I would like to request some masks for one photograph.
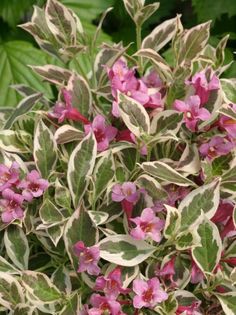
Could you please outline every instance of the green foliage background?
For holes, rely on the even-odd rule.
[[[42,84],[38,76],[32,72],[28,65],[52,63],[56,64],[59,62],[38,49],[37,45],[32,37],[24,31],[17,27],[18,24],[27,22],[31,17],[33,9],[33,5],[43,6],[46,0],[0,0],[0,107],[9,107],[16,106],[21,97],[8,85],[20,84],[26,84],[40,91],[44,92],[47,97],[52,98],[53,92],[48,84]],[[160,8],[144,25],[143,36],[150,32],[156,25],[168,18],[174,17],[178,13],[182,15],[182,22],[186,28],[211,19],[212,21],[212,29],[210,42],[214,47],[224,35],[229,33],[230,37],[226,52],[226,63],[233,60],[234,56],[233,52],[236,51],[236,1],[228,0],[159,0]],[[125,11],[122,0],[59,0],[64,4],[72,9],[80,18],[89,37],[94,33],[102,12],[109,6],[113,6],[114,10],[110,12],[103,24],[103,31],[100,41],[112,41],[117,42],[122,41],[126,44],[135,40],[135,30],[133,26],[133,22]],[[230,69],[223,75],[229,77],[236,77],[236,63],[234,62]],[[146,3],[156,2],[154,0],[146,0]]]

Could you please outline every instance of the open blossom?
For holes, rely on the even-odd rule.
[[[103,151],[107,149],[108,149],[110,141],[112,141],[115,137],[117,133],[117,129],[114,127],[109,125],[109,126],[106,125],[104,116],[98,115],[94,118],[92,124],[88,124],[84,125],[85,133],[87,134],[92,130],[94,133],[95,137],[97,141],[97,145],[98,151]]]
[[[226,138],[219,136],[214,136],[209,142],[202,144],[199,148],[199,150],[201,154],[203,157],[207,157],[210,160],[216,157],[228,154],[234,147],[234,144],[226,139]]]
[[[221,115],[220,119],[219,120],[219,126],[227,131],[229,137],[236,138],[236,120],[232,119],[232,118],[225,115]],[[236,104],[231,104],[231,107],[234,111],[236,115]]]
[[[103,314],[112,315],[126,315],[122,312],[120,303],[113,299],[107,298],[109,297],[102,296],[98,294],[93,294],[90,299],[90,302],[93,307],[92,308],[88,310],[88,315],[105,315]]]
[[[201,105],[205,104],[208,100],[210,95],[211,90],[218,90],[220,86],[220,83],[218,78],[213,72],[208,69],[209,70],[204,70],[195,74],[192,78],[191,80],[187,80],[185,83],[193,86],[195,90],[195,94],[199,96],[201,104]]]
[[[133,290],[136,294],[133,300],[133,304],[135,308],[140,309],[143,307],[152,308],[153,308],[159,303],[168,299],[168,294],[160,287],[160,283],[157,277],[153,277],[155,278],[150,279],[147,281],[137,279],[133,281]]]
[[[148,88],[158,88],[162,87],[162,83],[160,78],[156,72],[152,70],[152,71],[145,76],[140,79],[145,83]]]
[[[196,131],[197,129],[197,124],[199,120],[203,121],[208,120],[211,116],[211,115],[207,109],[203,108],[200,107],[200,99],[198,95],[193,95],[195,96],[190,96],[186,101],[176,100],[174,103],[174,108],[179,111],[184,113],[184,121],[186,125],[186,127],[192,131]]]
[[[125,294],[129,293],[131,289],[126,289],[122,288],[121,272],[121,268],[117,266],[114,270],[109,273],[107,277],[101,276],[96,279],[95,287],[94,289],[98,291],[103,291],[105,295],[111,298],[117,298],[117,297],[120,293]]]
[[[3,164],[0,164],[0,191],[2,191],[7,188],[9,188],[13,185],[17,183],[19,180],[19,167],[18,163],[14,162],[13,162],[10,168]]]
[[[35,170],[34,170],[27,174],[26,179],[21,181],[18,186],[18,188],[23,189],[22,194],[25,200],[30,201],[34,198],[40,197],[48,187],[49,185],[48,181],[44,179],[41,178],[39,173]]]
[[[23,195],[18,194],[11,190],[12,189],[7,188],[2,193],[2,197],[4,198],[0,200],[0,206],[1,218],[3,223],[9,223],[14,220],[17,219],[21,219],[23,216],[23,211],[22,206],[24,199]]]
[[[53,108],[53,111],[49,113],[49,117],[53,118],[58,119],[58,123],[61,123],[66,119],[77,121],[87,124],[89,123],[88,119],[81,114],[76,108],[72,107],[72,98],[70,92],[65,89],[62,90],[62,91],[64,99],[64,102],[62,102],[58,101]]]
[[[98,246],[86,247],[82,241],[78,241],[74,246],[74,252],[79,258],[79,265],[77,271],[79,272],[83,272],[87,271],[89,275],[97,275],[100,273],[100,269],[97,265],[98,262],[100,257],[100,253],[99,248]]]
[[[150,208],[145,208],[142,212],[140,217],[138,217],[130,219],[130,220],[136,224],[136,227],[131,230],[130,235],[135,238],[138,239],[142,239],[142,240],[148,237],[152,239],[157,242],[161,242],[160,241],[162,237],[160,233],[164,226],[165,222],[157,217],[156,216],[154,211]]]
[[[191,278],[190,282],[194,284],[196,284],[200,282],[204,279],[204,275],[203,273],[192,259],[191,274]]]

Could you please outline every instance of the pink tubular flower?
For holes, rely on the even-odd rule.
[[[2,191],[7,188],[9,188],[13,185],[17,184],[17,183],[19,180],[19,167],[18,163],[14,162],[13,162],[10,168],[3,164],[0,164],[0,191]]]
[[[219,126],[223,129],[227,131],[229,137],[236,138],[236,120],[233,119],[227,116],[223,115],[222,115],[219,120]],[[231,104],[231,107],[234,111],[236,115],[236,104]]]
[[[216,157],[228,154],[234,147],[234,145],[233,143],[228,141],[226,138],[218,136],[214,136],[210,141],[201,145],[199,149],[200,152],[203,157],[207,157],[210,160],[215,158]]]
[[[19,183],[18,188],[23,189],[23,190],[22,194],[25,200],[30,201],[34,198],[40,197],[48,187],[49,185],[48,181],[46,180],[41,178],[39,174],[36,170],[34,170],[27,174],[26,179],[27,180],[23,180]]]
[[[58,119],[58,123],[61,123],[66,119],[77,121],[87,124],[89,123],[88,119],[81,114],[76,108],[72,107],[72,98],[70,92],[65,89],[62,90],[62,91],[65,103],[61,102],[56,102],[55,106],[53,107],[53,111],[49,113],[49,117],[53,118]]]
[[[116,138],[116,141],[125,141],[133,143],[136,143],[137,141],[135,136],[129,129],[125,129],[125,130],[118,131]],[[145,144],[141,144],[140,153],[143,155],[147,155],[147,146]]]
[[[205,104],[208,100],[210,95],[211,90],[218,90],[220,86],[219,80],[215,74],[212,71],[208,69],[209,70],[204,70],[195,74],[192,78],[193,79],[185,82],[188,85],[192,85],[195,89],[195,94],[197,94],[198,95],[200,99],[201,105]]]
[[[199,312],[199,310],[200,302],[196,302],[198,301],[194,302],[190,305],[179,305],[177,310],[176,311],[176,315],[201,315],[203,314]]]
[[[137,295],[134,297],[133,302],[134,307],[138,309],[141,309],[142,307],[153,308],[159,303],[168,299],[168,295],[164,290],[160,288],[160,283],[158,279],[159,278],[154,277],[154,278],[148,280],[147,282],[143,280],[137,279],[133,281],[133,290]]]
[[[98,151],[103,151],[109,148],[109,142],[113,140],[115,137],[117,133],[117,129],[115,127],[111,126],[106,126],[104,117],[100,115],[97,115],[94,119],[92,123],[93,124],[88,124],[84,125],[85,132],[86,136],[91,130],[93,131],[97,141],[97,145]]]
[[[198,267],[192,259],[191,277],[191,278],[190,282],[194,284],[196,284],[200,282],[204,279],[204,275],[203,273]]]
[[[98,294],[93,294],[90,299],[90,303],[94,307],[88,310],[88,315],[105,315],[103,314],[112,315],[126,315],[122,312],[120,303],[113,299],[107,298],[109,297],[102,296]]]
[[[12,221],[16,219],[21,219],[23,216],[23,210],[21,207],[24,200],[24,198],[22,195],[18,194],[11,190],[12,189],[6,188],[2,193],[2,197],[5,199],[1,199],[0,202],[1,214],[1,218],[3,223],[9,223]]]
[[[116,299],[117,297],[120,293],[125,294],[129,293],[131,289],[126,289],[122,288],[121,272],[121,268],[117,266],[114,270],[109,273],[107,277],[102,276],[97,278],[96,281],[95,287],[94,289],[98,291],[103,291],[106,296],[111,298]]]
[[[148,237],[151,237],[154,241],[159,242],[160,242],[161,238],[161,233],[159,232],[163,229],[165,222],[164,224],[164,220],[159,219],[151,208],[145,208],[142,212],[141,216],[131,219],[130,220],[136,224],[136,227],[131,230],[130,235],[133,237],[137,239],[142,239],[142,240]]]
[[[174,108],[179,111],[184,113],[184,122],[186,123],[186,127],[192,131],[196,131],[197,129],[197,124],[199,120],[203,121],[208,120],[211,116],[211,115],[208,110],[204,108],[200,108],[200,99],[198,95],[193,95],[195,96],[190,96],[186,101],[176,100],[174,103]]]
[[[79,256],[79,266],[77,271],[79,272],[83,272],[87,271],[89,275],[97,275],[100,273],[100,269],[97,265],[98,262],[100,257],[100,253],[99,248],[98,246],[86,247],[82,241],[78,241],[73,247],[75,255]]]

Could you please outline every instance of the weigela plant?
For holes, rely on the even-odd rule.
[[[15,110],[5,112],[1,116],[0,147],[1,151],[0,180],[0,306],[0,314],[29,315],[51,314],[62,315],[122,315],[154,314],[165,315],[236,314],[236,154],[236,98],[235,79],[223,79],[224,71],[231,66],[224,61],[224,50],[229,36],[224,37],[215,48],[208,43],[210,22],[185,30],[178,15],[160,24],[146,37],[142,38],[142,24],[158,9],[159,3],[145,5],[145,0],[123,0],[124,5],[136,28],[137,52],[130,54],[136,48],[134,42],[129,45],[105,43],[97,48],[97,41],[103,20],[110,9],[105,12],[93,38],[88,38],[79,19],[72,11],[55,0],[48,0],[45,9],[35,7],[31,22],[20,26],[32,34],[40,47],[56,58],[55,65],[31,66],[43,81],[48,81],[54,88],[55,99],[48,100],[43,94],[25,85],[14,86],[24,97]]]

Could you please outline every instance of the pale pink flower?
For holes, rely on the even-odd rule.
[[[0,200],[0,204],[1,218],[3,223],[9,223],[14,220],[23,218],[23,211],[22,206],[24,199],[23,195],[18,194],[11,190],[12,189],[7,188],[2,193],[2,197],[4,198]]]
[[[160,78],[156,72],[152,70],[150,73],[140,79],[146,84],[146,86],[149,88],[158,88],[162,87],[162,83]]]
[[[135,308],[140,309],[143,307],[152,308],[153,308],[159,303],[168,299],[168,294],[160,287],[160,283],[158,279],[159,278],[153,277],[155,278],[150,279],[147,281],[137,279],[133,281],[133,289],[134,293],[136,293],[135,297],[133,299],[133,304]]]
[[[106,314],[109,315],[126,315],[122,312],[120,303],[113,299],[97,294],[93,294],[90,299],[90,302],[93,307],[92,308],[88,310],[88,315],[102,315]]]
[[[116,267],[114,270],[109,273],[107,277],[101,276],[96,279],[96,281],[94,289],[98,291],[103,291],[105,295],[111,298],[116,299],[117,297],[120,293],[125,294],[129,293],[131,289],[126,289],[122,288],[121,269],[120,267]]]
[[[227,116],[223,115],[222,115],[219,120],[219,126],[223,129],[227,131],[229,137],[236,138],[236,120],[233,119]],[[231,104],[231,107],[234,111],[236,115],[236,104]]]
[[[110,141],[112,141],[115,137],[117,133],[117,129],[115,127],[108,125],[106,125],[104,116],[98,115],[94,118],[92,124],[88,124],[84,125],[85,132],[86,136],[91,130],[94,132],[95,137],[97,141],[97,145],[98,151],[103,151],[107,149],[108,149]]]
[[[2,191],[7,188],[11,188],[13,186],[11,185],[16,185],[19,180],[19,167],[18,163],[14,162],[13,162],[10,168],[3,164],[0,164],[0,191]]]
[[[179,111],[184,113],[184,121],[186,125],[186,127],[192,131],[196,131],[197,129],[197,124],[199,120],[205,121],[206,120],[210,119],[211,115],[207,109],[203,108],[200,107],[200,99],[198,95],[193,95],[195,96],[190,96],[186,101],[176,100],[174,103],[174,108]]]
[[[49,184],[47,180],[41,178],[40,174],[35,170],[34,170],[27,174],[26,179],[27,180],[23,180],[19,183],[18,188],[23,189],[22,194],[25,200],[30,201],[34,198],[41,197],[39,196],[43,195],[44,191],[48,188]]]
[[[207,69],[197,73],[193,76],[191,80],[186,80],[185,84],[192,85],[195,89],[195,94],[197,94],[198,95],[200,99],[201,105],[205,104],[208,100],[210,95],[211,90],[218,90],[220,86],[220,83],[218,78],[211,70]]]
[[[98,262],[100,257],[100,251],[98,246],[86,247],[82,241],[78,241],[73,247],[75,255],[79,256],[79,261],[78,272],[83,272],[87,271],[89,275],[97,275],[100,273],[100,269],[97,265]]]
[[[191,274],[190,272],[191,277],[190,282],[194,284],[196,284],[202,281],[203,281],[204,277],[204,274],[203,273],[192,259]]]
[[[202,315],[199,310],[199,305],[200,307],[201,302],[195,301],[197,302],[194,302],[190,305],[179,305],[176,311],[176,315]]]
[[[136,224],[136,227],[131,230],[130,235],[135,238],[143,240],[149,237],[155,241],[159,243],[162,237],[162,236],[160,232],[164,227],[165,222],[156,216],[154,211],[150,208],[145,208],[142,212],[140,217],[138,217],[130,219],[130,220]]]
[[[219,156],[226,155],[233,149],[235,145],[231,142],[226,139],[226,138],[219,136],[213,136],[210,141],[201,145],[199,148],[199,150],[201,154],[203,157],[207,157],[209,160],[214,159],[214,158]]]
[[[64,102],[58,101],[52,109],[52,112],[48,113],[49,117],[53,118],[58,119],[58,123],[61,123],[66,119],[77,121],[79,121],[86,124],[90,124],[89,123],[88,119],[81,114],[76,108],[72,107],[72,97],[70,92],[63,88],[62,93],[64,98]]]

